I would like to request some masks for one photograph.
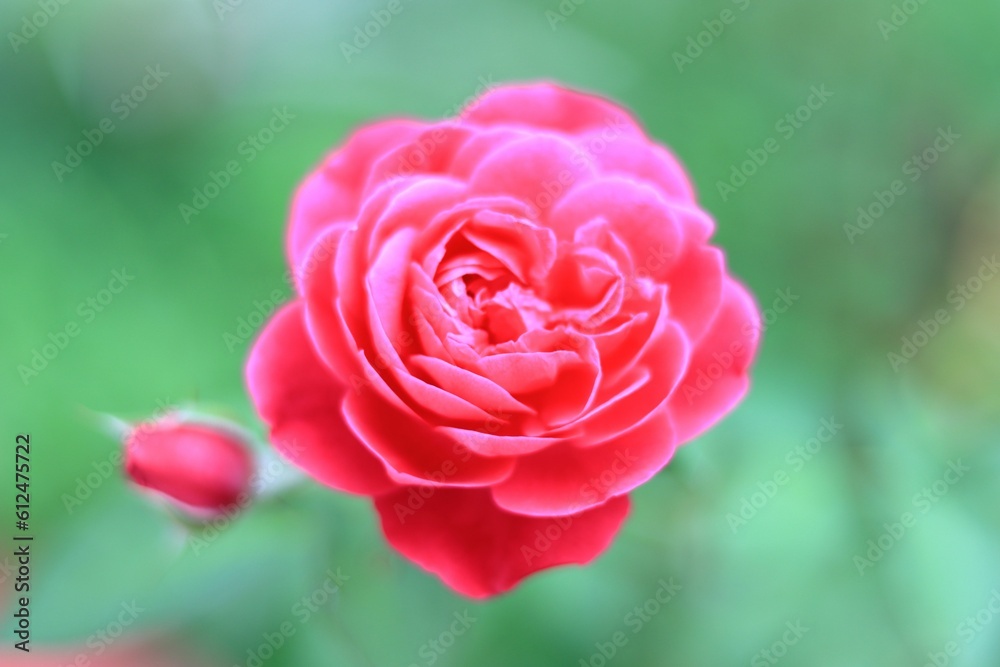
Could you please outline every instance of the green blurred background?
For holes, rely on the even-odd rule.
[[[5,363],[0,385],[5,452],[22,431],[33,438],[34,640],[40,645],[81,645],[134,598],[145,610],[128,630],[136,636],[167,636],[227,665],[240,665],[286,620],[297,630],[265,664],[275,667],[349,665],[642,666],[788,665],[921,666],[936,658],[939,665],[1000,666],[1000,616],[986,607],[1000,587],[1000,384],[1000,279],[959,300],[951,290],[993,275],[987,263],[1000,246],[1000,4],[976,0],[798,2],[793,0],[625,1],[401,0],[401,11],[349,59],[344,48],[387,2],[211,0],[52,0],[49,17],[31,18],[49,4],[7,0],[0,11],[5,37],[0,49],[0,325]],[[613,547],[590,567],[544,572],[499,599],[478,605],[458,597],[386,546],[369,503],[308,484],[247,514],[195,555],[176,526],[105,468],[119,445],[97,428],[92,411],[144,418],[165,404],[190,403],[234,417],[260,431],[242,387],[242,367],[249,344],[237,326],[288,293],[282,241],[289,194],[309,169],[355,125],[377,116],[446,116],[486,84],[550,78],[618,99],[683,160],[718,226],[716,241],[766,309],[784,292],[793,305],[770,315],[751,395],[723,424],[678,453],[669,468],[635,493],[633,515]],[[292,609],[338,566],[349,577],[339,593],[301,625]],[[187,223],[179,210],[231,159],[242,171]],[[80,331],[37,375],[23,378],[17,369],[73,322]],[[115,128],[69,173],[52,166],[106,118]],[[771,137],[780,148],[734,193],[718,187]],[[906,364],[889,360],[942,308],[948,318]],[[633,614],[670,577],[683,588],[636,630]],[[240,147],[285,107],[295,117],[261,150]],[[442,654],[428,647],[466,609],[477,621]],[[791,132],[781,120],[807,102],[814,85],[833,94]],[[899,178],[895,200],[858,235],[845,228],[887,194]],[[168,74],[131,108],[121,99],[157,65]],[[911,162],[950,128],[957,135],[924,171]],[[107,303],[87,306],[122,268],[135,278]],[[836,421],[836,433],[808,459],[793,453],[821,433],[824,418]],[[89,475],[98,482],[78,507],[65,504]],[[628,641],[606,660],[599,648],[621,630]],[[955,483],[938,482],[958,459],[969,470]],[[908,511],[914,518],[901,534],[892,526]],[[14,500],[9,482],[0,489],[4,509]]]

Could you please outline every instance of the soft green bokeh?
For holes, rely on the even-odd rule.
[[[917,667],[952,640],[962,649],[952,666],[1000,665],[1000,615],[969,638],[957,628],[1000,588],[1000,429],[1000,279],[989,281],[959,312],[948,293],[973,276],[1000,245],[1000,46],[1000,5],[980,0],[907,0],[916,13],[885,39],[878,23],[894,13],[888,0],[823,3],[751,0],[688,2],[562,0],[573,13],[553,24],[559,2],[402,0],[403,10],[348,62],[340,47],[386,3],[232,1],[221,17],[210,0],[72,0],[15,52],[9,34],[40,8],[30,1],[7,0],[0,11],[5,37],[0,49],[0,287],[4,366],[0,383],[4,452],[20,431],[33,436],[34,637],[37,644],[81,644],[134,598],[146,609],[132,630],[169,636],[235,666],[294,613],[294,606],[338,566],[349,578],[338,597],[307,621],[267,664],[274,667],[430,665],[423,647],[467,608],[477,621],[435,665],[600,666],[594,646],[622,630],[629,641],[608,664],[624,667],[770,665],[758,652],[781,640],[787,621],[809,628],[779,664]],[[143,418],[165,403],[194,402],[259,429],[241,384],[248,340],[231,350],[224,337],[278,290],[285,299],[283,231],[289,196],[299,179],[358,123],[381,116],[441,117],[489,82],[550,78],[618,99],[687,164],[733,270],[768,308],[783,289],[798,299],[767,328],[751,395],[723,424],[678,453],[670,467],[634,494],[634,513],[614,546],[590,567],[545,572],[493,602],[470,604],[398,556],[384,543],[369,503],[311,485],[247,514],[198,555],[184,548],[173,524],[113,474],[70,514],[62,499],[112,456],[118,444],[98,430],[94,411]],[[188,224],[178,210],[227,160],[244,160],[242,173]],[[116,127],[74,171],[58,178],[51,164],[108,116]],[[894,371],[886,357],[942,307],[950,319],[914,358]],[[772,136],[781,148],[737,192],[724,197],[717,184]],[[72,321],[81,331],[38,376],[23,382],[16,369]],[[907,189],[865,233],[849,240],[845,227],[898,178]],[[908,510],[917,522],[861,575],[854,559]],[[295,119],[249,164],[238,146],[285,106]],[[683,590],[637,632],[628,615],[671,576]],[[748,523],[733,530],[729,516],[780,470],[789,478]],[[170,74],[124,119],[113,102],[158,64]],[[960,137],[916,182],[903,169],[948,127]],[[728,8],[733,19],[694,61],[679,69],[675,55]],[[926,511],[913,499],[959,458],[970,470]],[[815,85],[834,94],[789,138],[775,124],[806,101]],[[86,304],[123,266],[135,279],[91,320]],[[842,427],[802,466],[785,457],[814,437],[827,417]],[[13,505],[9,481],[0,491],[4,509]]]

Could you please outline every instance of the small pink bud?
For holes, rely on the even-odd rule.
[[[251,479],[254,473],[254,460],[242,438],[235,432],[216,425],[181,422],[171,417],[160,421],[142,424],[126,434],[124,468],[131,480],[138,485],[156,492],[193,510],[213,514],[222,513],[250,497]]]

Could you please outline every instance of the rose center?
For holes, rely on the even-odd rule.
[[[544,300],[538,297],[531,288],[520,283],[509,274],[488,278],[476,273],[468,273],[442,286],[442,294],[445,300],[464,323],[476,330],[483,332],[489,345],[494,345],[515,340],[529,330],[546,328],[552,311],[551,306]]]

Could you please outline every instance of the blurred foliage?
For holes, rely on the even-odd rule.
[[[478,621],[437,661],[441,665],[601,665],[595,645],[624,630],[629,640],[610,663],[626,666],[772,664],[762,655],[798,620],[809,630],[779,660],[784,665],[915,666],[954,640],[962,650],[949,665],[1000,665],[1000,617],[967,639],[958,627],[1000,588],[1000,456],[997,445],[1000,404],[1000,280],[989,282],[959,312],[948,299],[1000,246],[1000,45],[1000,4],[975,0],[899,4],[918,11],[883,36],[896,5],[888,0],[805,3],[792,0],[626,1],[402,0],[402,10],[348,61],[341,45],[388,3],[266,2],[259,0],[100,0],[62,4],[7,0],[0,9],[6,43],[0,51],[0,281],[4,368],[0,383],[3,439],[28,430],[34,439],[35,641],[76,645],[110,622],[123,601],[137,599],[146,609],[132,631],[172,635],[228,664],[241,664],[338,565],[350,577],[337,597],[301,626],[267,665],[430,665],[420,648],[450,626],[454,613],[468,609]],[[662,474],[634,494],[634,514],[612,549],[589,568],[545,572],[499,600],[477,605],[457,597],[386,547],[368,502],[309,486],[244,516],[199,555],[184,549],[177,527],[110,474],[72,514],[63,502],[118,446],[96,426],[94,411],[139,418],[170,402],[208,403],[249,424],[256,424],[241,383],[247,340],[231,351],[224,338],[276,291],[287,297],[282,239],[288,198],[299,179],[356,124],[381,115],[441,117],[489,82],[552,78],[618,99],[683,160],[718,223],[717,242],[765,308],[786,288],[800,298],[767,328],[751,396],[720,426],[680,452]],[[230,160],[245,160],[239,146],[285,106],[295,119],[188,223],[178,211]],[[861,235],[848,241],[848,226],[948,127],[961,137]],[[735,194],[723,198],[717,184],[771,136],[781,147]],[[951,319],[896,373],[887,359],[941,307]],[[51,165],[108,117],[115,127],[77,168],[59,178]],[[861,576],[854,560],[907,510],[917,521]],[[26,385],[16,369],[74,321],[80,332]],[[671,576],[683,590],[635,634],[625,620]],[[812,86],[826,86],[834,95],[786,140],[775,125],[807,100]],[[790,477],[747,524],[732,530],[729,517],[780,470]],[[971,470],[922,514],[913,499],[959,458]],[[832,417],[843,428],[798,470],[786,459]],[[733,19],[682,69],[676,57],[726,10]],[[120,99],[158,65],[169,74],[123,117]],[[86,306],[123,267],[136,278],[93,316]],[[25,43],[11,43],[43,5],[59,8]]]

